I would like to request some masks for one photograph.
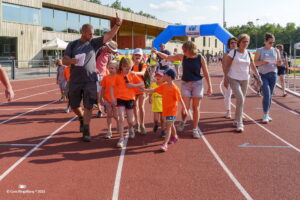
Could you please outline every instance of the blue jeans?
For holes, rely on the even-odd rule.
[[[263,110],[264,114],[268,114],[271,106],[272,101],[272,97],[276,83],[277,79],[277,74],[274,72],[270,72],[266,74],[262,74],[260,73],[261,78],[263,82],[263,84],[261,88],[262,90],[263,99],[262,100]]]

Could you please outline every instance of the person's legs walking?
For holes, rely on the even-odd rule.
[[[243,112],[244,100],[244,96],[241,85],[242,85],[241,82],[243,82],[238,80],[232,79],[230,78],[229,80],[230,86],[235,96],[236,100],[236,107],[235,116],[235,120],[237,127],[237,131],[240,132],[244,130],[243,121],[242,116],[243,118]]]

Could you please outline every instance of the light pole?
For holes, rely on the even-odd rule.
[[[223,26],[224,30],[226,27],[225,14],[225,0],[223,0]],[[226,50],[225,45],[225,43],[223,46],[223,53],[225,53],[225,48]]]
[[[258,21],[261,20],[257,18],[256,21],[256,48],[257,50],[258,40]]]

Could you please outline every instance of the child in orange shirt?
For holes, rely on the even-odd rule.
[[[135,133],[133,128],[134,122],[134,113],[133,113],[135,97],[135,87],[140,87],[144,85],[144,82],[136,75],[131,73],[132,63],[131,59],[124,57],[121,60],[119,65],[120,73],[116,75],[115,82],[111,87],[111,95],[112,103],[117,106],[118,118],[118,124],[119,128],[118,130],[120,135],[120,139],[117,144],[117,147],[122,148],[124,145],[125,138],[123,133],[124,131],[125,111],[126,112],[128,125],[129,138],[135,138]],[[114,97],[112,94],[116,94]]]
[[[144,135],[146,134],[145,121],[145,101],[147,97],[145,93],[136,88],[135,90],[136,94],[136,100],[134,109],[134,113],[136,121],[136,131],[139,132]],[[145,63],[143,56],[144,55],[142,49],[138,48],[134,50],[133,54],[132,59],[134,63],[132,70],[132,73],[139,76],[142,80],[147,68],[147,66]]]
[[[106,139],[110,139],[112,136],[112,130],[111,132],[112,124],[112,118],[116,119],[117,125],[118,128],[118,119],[117,110],[116,106],[112,103],[112,99],[111,96],[115,96],[115,94],[111,94],[111,86],[114,85],[115,80],[117,71],[118,71],[118,64],[120,64],[116,61],[110,61],[107,66],[108,68],[109,74],[105,76],[104,77],[101,82],[101,85],[102,89],[100,95],[100,104],[104,106],[105,106],[107,113],[107,124],[108,130],[106,135],[105,136]]]
[[[173,81],[176,77],[176,72],[172,69],[170,68],[166,70],[165,69],[163,78],[166,83],[154,89],[148,89],[140,88],[141,91],[151,92],[155,92],[162,95],[162,100],[163,110],[162,115],[165,119],[165,123],[166,135],[163,145],[161,146],[161,150],[165,152],[166,151],[168,150],[168,144],[172,144],[177,142],[178,141],[178,137],[174,123],[176,119],[178,107],[178,102],[179,100],[182,105],[183,109],[183,112],[187,113],[186,107],[180,93],[180,91]]]

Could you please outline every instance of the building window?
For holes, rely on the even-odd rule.
[[[215,47],[216,49],[218,45],[216,44],[218,43],[216,38],[215,40]]]
[[[203,47],[207,46],[206,45],[206,37],[203,37]]]
[[[79,23],[80,31],[81,33],[81,29],[84,24],[90,24],[90,17],[85,15],[80,15],[80,19]]]
[[[79,14],[50,8],[42,8],[42,22],[43,30],[61,32],[76,33],[80,33],[82,25],[87,24],[92,24],[94,28],[94,34],[97,36],[102,35],[110,31],[110,20],[84,15]]]
[[[102,19],[101,20],[101,35],[103,35],[108,32],[110,31],[110,20]]]
[[[98,36],[101,35],[100,26],[100,19],[95,17],[91,17],[90,20],[92,22],[90,22],[94,29],[94,34]]]
[[[4,21],[17,22],[21,23],[39,25],[40,23],[40,9],[33,8],[29,7],[6,3],[2,3],[2,17]]]
[[[71,33],[79,33],[79,14],[72,13],[68,13],[67,22],[68,32]]]
[[[58,10],[54,10],[54,31],[59,32],[67,32],[67,13],[64,11]]]
[[[46,8],[42,8],[42,15],[41,13],[42,18],[42,22],[43,30],[52,31],[54,30],[53,19],[53,9]]]
[[[0,37],[0,58],[15,59],[16,59],[17,53],[16,55],[17,45],[17,38],[4,37]]]

